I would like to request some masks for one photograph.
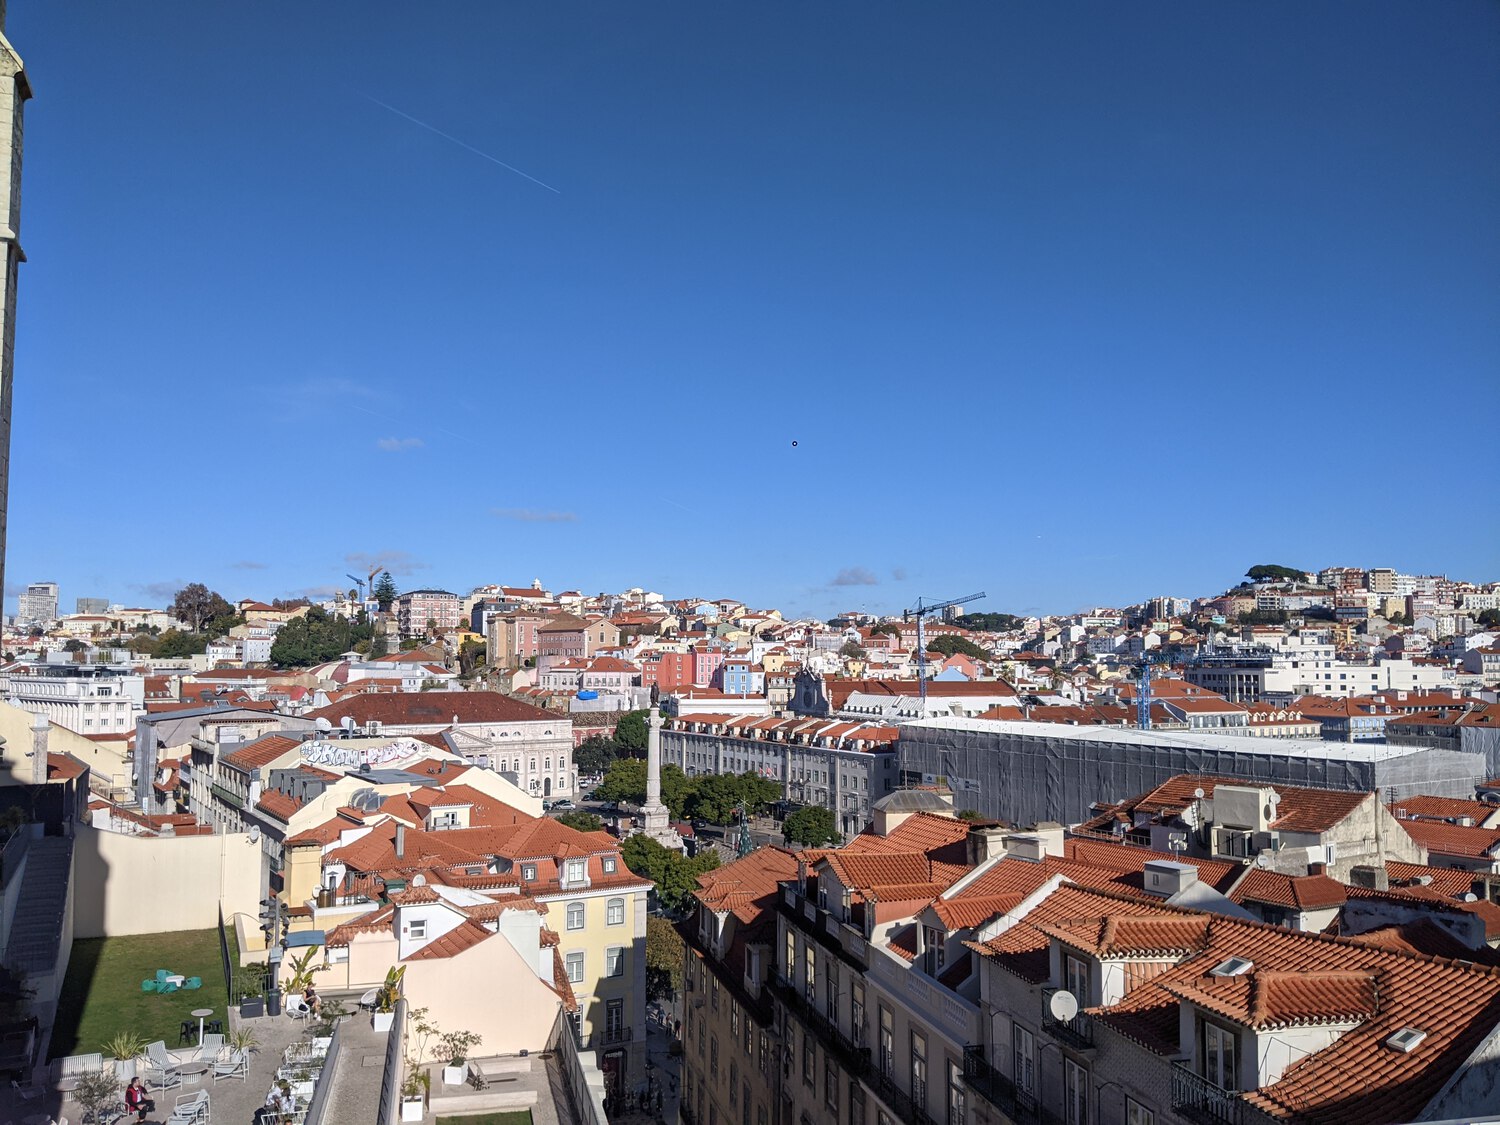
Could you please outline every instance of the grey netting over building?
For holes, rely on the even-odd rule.
[[[1048,723],[945,718],[902,724],[897,749],[903,779],[933,782],[943,778],[953,790],[955,808],[974,808],[984,815],[1025,826],[1047,819],[1072,824],[1084,819],[1094,801],[1117,801],[1149,790],[1178,773],[1202,773],[1307,786],[1359,791],[1379,789],[1387,800],[1418,794],[1473,797],[1475,784],[1486,772],[1485,756],[1443,748],[1160,732],[1101,727],[1074,727]]]

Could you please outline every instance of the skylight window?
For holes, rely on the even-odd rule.
[[[1247,959],[1239,957],[1230,957],[1211,970],[1211,975],[1222,977],[1234,977],[1243,975],[1253,969],[1253,962]]]
[[[1395,1033],[1386,1040],[1386,1045],[1397,1052],[1408,1053],[1414,1050],[1428,1035],[1425,1031],[1410,1027],[1405,1027]]]

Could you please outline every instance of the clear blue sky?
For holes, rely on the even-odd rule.
[[[1491,2],[802,4],[201,3],[85,4],[11,0],[8,30],[36,89],[27,117],[8,582],[59,579],[66,606],[81,593],[135,603],[200,579],[234,599],[330,586],[369,557],[390,557],[399,584],[467,589],[486,580],[723,596],[810,613],[988,591],[987,609],[1055,611],[1221,589],[1254,563],[1380,565],[1480,579],[1500,578],[1500,5]]]

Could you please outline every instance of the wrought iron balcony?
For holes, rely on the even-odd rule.
[[[1070,1019],[1065,1021],[1056,1019],[1051,1012],[1050,1001],[1053,994],[1062,990],[1045,988],[1042,991],[1042,1024],[1043,1030],[1059,1040],[1077,1048],[1092,1048],[1094,1044],[1092,1021],[1088,1015],[1080,1011]]]
[[[801,991],[778,971],[772,978],[772,990],[777,998],[796,1015],[799,1020],[814,1031],[824,1044],[838,1056],[845,1069],[853,1076],[857,1077],[867,1073],[870,1063],[870,1050],[858,1044],[842,1031],[837,1024],[806,999]]]
[[[919,1102],[897,1086],[890,1075],[878,1074],[875,1080],[875,1088],[878,1098],[895,1112],[900,1120],[915,1125],[935,1125],[925,1111],[925,1099]]]
[[[1172,1063],[1172,1106],[1184,1117],[1205,1125],[1267,1125],[1275,1119],[1245,1101],[1239,1092],[1226,1090],[1181,1063]]]

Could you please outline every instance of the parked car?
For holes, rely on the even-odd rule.
[[[576,804],[570,799],[564,798],[553,802],[550,808],[554,811],[561,810],[572,810],[577,808]]]

